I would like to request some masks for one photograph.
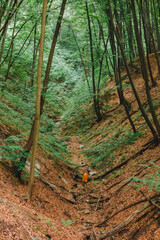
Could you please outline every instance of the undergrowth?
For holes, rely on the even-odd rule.
[[[35,102],[34,96],[29,94],[25,99],[23,94],[20,98],[20,94],[15,95],[5,90],[1,95],[0,108],[0,125],[6,126],[6,127],[10,133],[10,136],[7,135],[3,142],[4,144],[0,145],[1,160],[5,161],[9,160],[15,162],[20,159],[23,153],[23,149],[22,144],[23,146],[29,135],[33,121],[34,117],[34,108]],[[39,140],[38,142],[39,146],[43,151],[46,157],[50,157],[56,164],[59,160],[69,163],[70,154],[67,148],[66,139],[60,137],[60,127],[56,125],[54,121],[51,117],[51,112],[49,117],[46,113],[41,116],[40,123]]]
[[[145,177],[141,178],[136,177],[132,177],[131,180],[133,181],[133,185],[137,187],[138,188],[139,188],[145,184],[147,184],[149,190],[152,190],[153,189],[158,192],[160,191],[160,166],[157,165],[153,162],[151,162],[151,166],[144,165],[142,165],[148,169],[148,172],[146,171]],[[149,170],[152,170],[153,174],[149,173]],[[153,170],[154,168],[154,172]]]
[[[141,136],[141,134],[142,133],[138,132],[134,134],[129,130],[128,131],[124,131],[124,128],[122,128],[113,133],[111,137],[107,137],[106,135],[102,135],[106,137],[102,138],[101,139],[83,151],[83,152],[88,158],[91,162],[92,169],[93,168],[98,168],[111,167],[116,156],[117,153],[118,155],[118,148],[119,150],[121,149],[127,144],[134,144],[134,143],[139,136]]]

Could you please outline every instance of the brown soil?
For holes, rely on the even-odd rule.
[[[13,174],[7,166],[1,165],[0,170],[0,240],[28,240],[35,239],[76,240],[99,239],[100,236],[122,223],[138,209],[146,203],[148,198],[158,194],[157,192],[149,191],[147,185],[144,185],[139,189],[127,182],[130,177],[135,176],[141,178],[145,176],[146,172],[154,173],[156,168],[147,169],[142,164],[149,165],[153,161],[160,166],[160,146],[154,147],[151,145],[148,149],[138,156],[134,158],[125,165],[107,176],[106,178],[95,181],[90,181],[86,184],[83,184],[81,178],[78,178],[75,169],[72,169],[61,163],[57,166],[53,166],[51,159],[45,159],[40,150],[37,154],[37,158],[41,165],[41,177],[36,177],[34,185],[32,199],[31,203],[27,202],[24,197],[27,186],[20,184]],[[126,240],[160,240],[160,230],[158,220],[160,210],[156,206],[151,203],[150,207],[139,214],[128,224],[118,231],[105,239]],[[68,143],[69,148],[72,153],[72,161],[78,164],[77,168],[81,174],[85,173],[87,170],[92,171],[90,164],[81,152],[81,148],[85,148],[87,144],[92,144],[97,141],[101,141],[101,132],[98,136],[91,138],[88,143],[82,143],[83,139],[75,135],[71,137]],[[108,124],[108,118],[119,112],[119,115],[113,119],[111,124],[123,122],[122,124],[129,128],[129,124],[121,107],[118,107],[118,101],[116,93],[109,101],[114,104],[115,111],[111,112],[105,113],[104,120],[99,124],[94,125],[89,131],[91,132]],[[119,164],[119,160],[123,154],[128,158],[134,155],[140,150],[145,148],[145,144],[152,139],[151,133],[147,129],[144,135],[136,141],[134,145],[126,146],[117,153],[117,158],[113,167]],[[143,103],[145,103],[146,99],[144,88],[144,82],[140,72],[132,74]],[[154,99],[159,99],[160,79],[158,73],[154,56],[151,57],[154,76],[158,83],[156,88],[152,88],[151,92]],[[138,107],[133,96],[131,89],[127,89],[124,93],[128,101],[132,102],[132,111],[136,111]],[[3,126],[1,126],[1,143],[9,131]],[[144,120],[141,116],[136,122],[137,127],[143,124]],[[123,211],[119,211],[133,203],[133,206]],[[160,114],[160,107],[155,111]],[[94,175],[89,177],[89,180],[94,178]],[[108,84],[113,86],[113,81]],[[97,172],[96,176],[102,173]],[[138,201],[143,201],[137,205]],[[125,83],[128,81],[126,76]],[[105,168],[103,172],[108,171]]]

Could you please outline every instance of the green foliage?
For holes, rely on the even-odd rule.
[[[0,113],[1,117],[0,122],[2,124],[4,124],[15,131],[16,132],[20,133],[21,132],[28,134],[32,120],[33,109],[33,105],[30,106],[18,96],[12,94],[5,91],[4,93],[4,97],[2,99],[1,97],[0,108]],[[25,116],[22,115],[25,114]]]
[[[23,148],[20,143],[23,139],[19,138],[16,134],[21,134],[22,137],[28,138],[31,128],[34,116],[34,106],[35,104],[32,97],[29,102],[27,98],[23,99],[23,95],[10,93],[8,91],[4,91],[1,98],[0,107],[0,116],[1,114],[0,124],[5,125],[13,135],[14,133],[16,137],[8,138],[5,141],[6,144],[1,146],[1,150],[3,154],[1,155],[0,159],[4,161],[10,160],[16,162],[20,159],[22,155],[24,156],[28,156],[28,153],[22,151]],[[46,109],[48,113],[45,113],[42,117],[40,122],[39,145],[43,149],[44,153],[52,159],[55,164],[59,160],[64,161],[68,164],[68,158],[70,157],[65,140],[56,136],[59,135],[59,128],[53,120],[53,119],[47,116],[51,113]],[[23,170],[24,166],[24,163],[20,161],[18,168]]]
[[[68,5],[54,54],[54,58],[52,63],[48,87],[45,97],[45,103],[42,117],[40,122],[39,145],[43,150],[46,155],[53,159],[55,164],[59,160],[68,162],[70,155],[67,148],[66,140],[60,137],[62,124],[64,129],[72,134],[74,132],[87,132],[93,126],[97,119],[95,115],[93,104],[92,65],[90,57],[90,45],[88,31],[86,10],[84,1],[70,1]],[[42,8],[42,0],[31,0],[26,3],[23,3],[17,12],[17,23],[14,30],[14,19],[10,19],[10,23],[7,30],[3,55],[2,60],[7,57],[1,67],[0,80],[0,88],[5,87],[4,91],[0,96],[0,124],[5,125],[11,134],[20,135],[26,140],[30,131],[34,117],[35,111],[36,78],[37,62],[36,63],[33,87],[30,87],[33,59],[34,43],[38,44],[40,35],[40,23]],[[101,76],[100,87],[104,89],[104,94],[112,93],[118,86],[109,89],[106,85],[106,79],[113,71],[113,57],[108,37],[109,33],[106,12],[106,1],[94,1],[88,0],[89,13],[91,20],[91,27],[93,36],[93,46],[95,86],[97,90],[99,82],[100,62],[103,63]],[[120,150],[127,144],[133,144],[142,133],[133,134],[115,123],[112,127],[112,119],[110,118],[105,128],[96,131],[85,140],[98,136],[103,129],[102,137],[82,152],[88,156],[92,163],[92,167],[96,167],[111,166],[116,156],[116,151]],[[48,2],[48,6],[44,54],[44,59],[42,75],[42,81],[44,78],[45,72],[55,27],[61,1],[58,0],[53,3]],[[128,59],[133,56],[128,39],[129,22],[132,16],[131,11],[125,1],[117,1],[117,12],[119,16],[115,21],[122,26],[122,39],[126,39],[125,49],[125,53]],[[1,146],[1,160],[10,160],[15,161],[24,154],[20,143],[21,139],[6,139],[5,144]],[[104,100],[104,96],[96,92],[95,96],[99,96],[101,111],[105,112],[113,107]],[[36,34],[36,39],[34,39],[34,30],[22,49],[23,44],[35,24],[37,25]],[[9,72],[8,78],[5,83],[5,78],[10,60],[13,64]],[[15,35],[12,55],[10,46],[13,30]],[[131,88],[130,83],[123,83],[123,89],[126,91]],[[63,123],[59,126],[56,125],[56,121],[63,116]],[[136,121],[142,114],[138,113],[133,117]],[[10,10],[8,7],[2,24]],[[136,52],[136,46],[132,43],[134,50],[134,55]],[[135,37],[133,33],[130,40],[134,41]],[[119,161],[123,161],[126,157],[123,155]],[[104,42],[108,48],[105,52]],[[90,86],[89,92],[86,77]],[[132,62],[136,66],[140,62]],[[114,11],[114,2],[112,1],[112,6]],[[23,164],[18,167],[23,168]],[[108,58],[108,64],[105,62]],[[3,0],[2,5],[6,2]]]
[[[73,220],[69,220],[65,221],[62,217],[62,224],[63,222],[64,226],[68,226],[74,223],[74,222],[71,221]]]
[[[141,133],[138,132],[134,134],[129,130],[128,132],[124,131],[126,129],[122,128],[118,130],[116,131],[118,132],[113,132],[112,136],[108,138],[106,137],[102,139],[100,139],[100,141],[95,143],[95,144],[84,150],[83,151],[84,154],[86,154],[91,163],[92,168],[103,168],[104,166],[109,167],[111,167],[115,158],[116,154],[118,149],[122,149],[126,144],[134,144],[137,138],[141,136]],[[122,156],[121,161],[124,160],[125,156]],[[110,133],[114,130],[115,131],[114,127],[113,129],[111,129],[109,133]]]
[[[18,170],[22,170],[24,167],[24,162],[19,162],[18,160],[23,156],[29,157],[29,153],[24,152],[22,147],[20,143],[21,140],[24,140],[15,136],[10,136],[4,140],[5,145],[0,145],[0,150],[1,158],[0,160],[6,162],[13,162],[13,165],[17,164],[16,165],[18,166]]]
[[[152,170],[154,169],[154,173],[152,174],[147,173],[145,178],[141,179],[137,177],[132,177],[131,180],[133,180],[134,183],[136,183],[136,185],[138,188],[142,186],[143,184],[147,184],[149,189],[150,190],[154,189],[155,190],[158,192],[160,191],[160,167],[154,163],[152,161],[151,166],[145,166],[149,169],[153,169]]]
[[[131,133],[131,131],[129,131],[128,142],[128,143],[132,145],[133,144],[134,144],[137,139],[141,136],[142,136],[142,133],[141,132],[137,132],[134,134]]]

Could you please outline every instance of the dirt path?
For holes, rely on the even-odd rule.
[[[72,154],[72,162],[78,164],[78,169],[82,176],[84,173],[88,173],[87,174],[89,178],[93,173],[96,173],[96,171],[92,172],[94,171],[91,170],[90,163],[86,158],[84,154],[82,152],[83,149],[85,149],[85,145],[81,142],[81,139],[77,136],[72,136],[70,139],[69,145],[69,149]]]

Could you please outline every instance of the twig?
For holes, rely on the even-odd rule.
[[[21,225],[27,232],[32,240],[34,240],[34,239],[29,231],[25,226],[21,224]]]
[[[95,211],[97,211],[98,206],[101,196],[100,196],[97,201],[97,202],[96,206]]]
[[[94,225],[93,227],[93,231],[95,240],[97,240],[96,231],[95,233]]]
[[[148,198],[142,190],[140,190],[141,194],[145,197],[148,202],[151,202],[149,203],[155,206],[159,209],[160,209],[160,206],[159,206],[149,198]]]

